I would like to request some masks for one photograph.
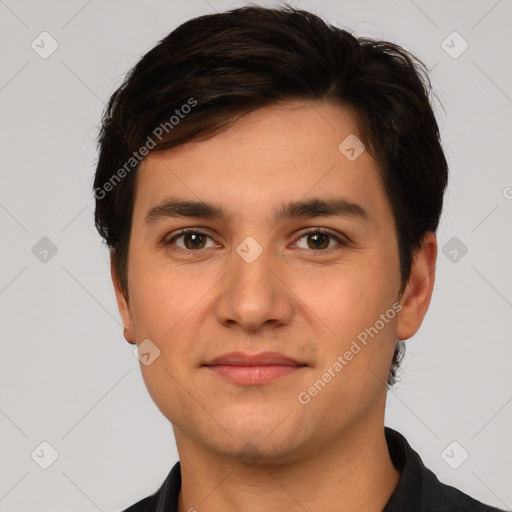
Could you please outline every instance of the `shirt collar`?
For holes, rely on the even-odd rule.
[[[385,427],[385,435],[391,459],[396,469],[401,473],[398,484],[382,512],[399,512],[413,510],[417,512],[452,510],[447,502],[454,498],[458,502],[467,504],[468,508],[460,508],[460,510],[498,510],[491,507],[484,506],[454,488],[441,484],[433,473],[425,467],[419,455],[411,447],[404,436],[389,427]],[[181,486],[181,472],[180,463],[177,462],[156,494],[156,505],[155,512],[177,512],[179,494]],[[442,506],[438,507],[434,504],[441,496],[445,496]],[[472,508],[475,504],[478,508]]]

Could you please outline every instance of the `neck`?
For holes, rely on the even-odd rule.
[[[256,461],[250,465],[235,458],[207,451],[188,438],[180,431],[175,431],[180,458],[182,485],[179,497],[178,512],[187,512],[195,509],[202,512],[215,512],[222,510],[228,512],[259,512],[319,510],[327,510],[381,512],[397,485],[400,475],[390,460],[382,421],[373,424],[357,425],[308,455],[280,465]]]

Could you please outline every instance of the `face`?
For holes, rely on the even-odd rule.
[[[139,170],[129,251],[128,301],[117,288],[118,301],[129,338],[144,345],[148,364],[141,364],[144,381],[156,404],[173,425],[178,444],[189,443],[220,455],[255,453],[263,460],[279,461],[302,457],[383,416],[387,377],[397,337],[407,337],[408,309],[399,299],[400,269],[394,219],[375,161],[365,150],[358,157],[354,141],[359,131],[351,110],[326,102],[306,103],[290,102],[258,110],[240,119],[227,130],[206,141],[190,143],[165,152],[149,154]]]

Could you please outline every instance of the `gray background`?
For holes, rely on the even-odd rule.
[[[91,190],[96,154],[95,140],[104,103],[136,60],[178,24],[195,16],[238,6],[243,3],[216,0],[178,1],[42,1],[0,0],[0,35],[2,62],[0,73],[0,164],[1,168],[0,217],[2,240],[0,251],[0,512],[118,511],[157,489],[177,458],[171,427],[147,395],[131,345],[125,343],[109,277],[108,254],[93,226],[93,197]],[[392,40],[418,55],[432,70],[432,81],[446,112],[435,106],[452,174],[439,234],[440,248],[450,243],[439,256],[436,288],[429,313],[418,335],[408,342],[404,376],[389,396],[386,424],[403,432],[438,478],[500,508],[512,508],[512,374],[510,367],[512,356],[512,246],[510,232],[512,205],[511,141],[512,81],[510,50],[512,46],[512,1],[297,1],[292,5],[313,10],[338,25],[362,35]],[[47,31],[58,44],[56,52],[44,59],[39,55],[53,44],[42,32]],[[59,456],[46,470],[39,466],[53,461],[46,440]],[[469,458],[456,469],[464,455],[467,450]]]

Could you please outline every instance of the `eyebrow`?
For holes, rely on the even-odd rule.
[[[323,199],[317,198],[295,201],[280,206],[274,213],[274,222],[278,223],[285,219],[300,218],[310,218],[324,216],[339,216],[359,218],[361,220],[370,220],[370,215],[359,205],[341,197]],[[211,219],[215,218],[226,222],[227,216],[222,206],[203,201],[175,199],[168,199],[148,211],[145,219],[147,224],[151,225],[167,218],[184,217],[206,218]]]

